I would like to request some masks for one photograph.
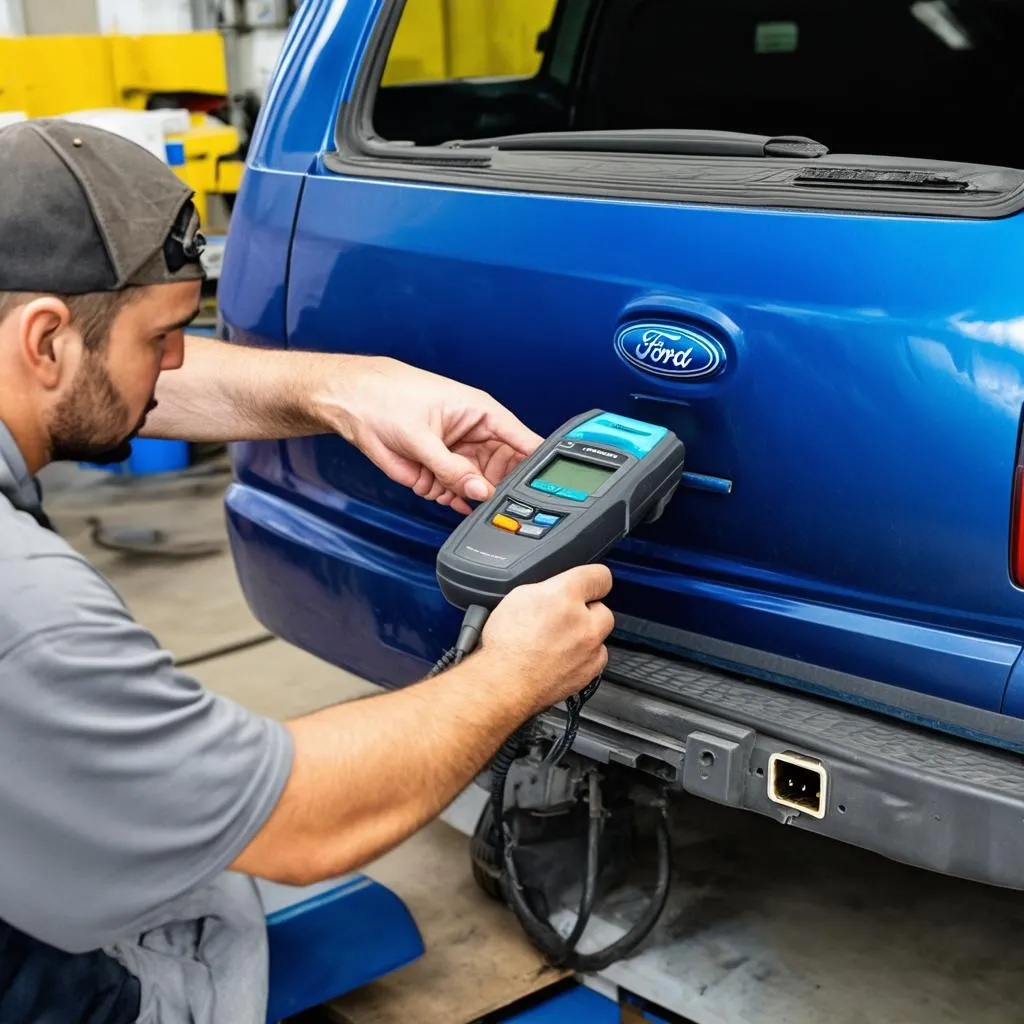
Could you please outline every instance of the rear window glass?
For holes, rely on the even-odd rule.
[[[1024,72],[1017,50],[1024,25],[1024,0],[762,0],[407,0],[374,105],[374,127],[380,138],[424,145],[538,131],[696,128],[815,138],[837,152],[1022,166],[1024,158],[1018,132]]]

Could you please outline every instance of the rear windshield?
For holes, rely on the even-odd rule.
[[[946,160],[1017,167],[1024,165],[1020,131],[1024,69],[1019,50],[1024,0],[798,0],[495,0],[459,3],[448,0],[407,0],[374,107],[374,130],[383,139],[426,145],[523,132],[683,128],[811,137],[834,152]]]

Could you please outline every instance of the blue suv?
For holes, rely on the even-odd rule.
[[[252,141],[218,294],[227,337],[239,344],[389,355],[487,390],[542,435],[591,407],[671,428],[687,445],[683,484],[665,514],[614,550],[616,631],[608,676],[582,723],[577,749],[702,797],[750,810],[935,871],[1024,888],[1024,536],[1021,414],[1024,401],[1024,147],[1017,133],[984,125],[1017,123],[1024,91],[1016,45],[1024,29],[1021,5],[987,0],[823,4],[805,0],[557,0],[533,74],[382,85],[404,0],[305,0],[295,17]],[[442,599],[433,573],[436,552],[459,518],[395,484],[337,436],[237,445],[227,511],[238,573],[255,614],[280,637],[389,688],[414,682],[452,641],[460,618]]]

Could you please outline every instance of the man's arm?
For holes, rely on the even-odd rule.
[[[435,817],[477,774],[502,743],[531,712],[518,691],[509,689],[500,665],[481,653],[444,675],[389,694],[349,702],[288,723],[294,742],[293,769],[278,808],[231,868],[288,884],[306,885],[356,869],[393,847]]]
[[[274,439],[313,435],[325,431],[325,421],[315,410],[315,398],[328,365],[335,375],[345,375],[362,357],[245,348],[207,338],[186,335],[184,363],[180,369],[162,373],[156,391],[158,406],[148,417],[143,436],[204,442]]]
[[[161,374],[156,391],[158,407],[149,415],[144,436],[201,442],[270,439],[337,433],[355,445],[392,479],[424,497],[468,514],[467,500],[485,500],[504,476],[540,444],[541,439],[487,393],[385,357],[252,349],[187,335],[183,367]]]
[[[605,668],[604,640],[614,624],[610,611],[599,603],[611,585],[611,574],[602,566],[585,566],[537,585],[517,590],[495,611],[485,628],[480,651],[450,671],[398,692],[340,705],[290,723],[294,749],[291,776],[273,814],[232,866],[237,870],[291,884],[307,884],[349,872],[392,848],[438,814],[483,769],[505,738],[530,716],[578,691]]]

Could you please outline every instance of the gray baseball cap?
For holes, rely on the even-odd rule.
[[[138,144],[108,131],[60,119],[34,119],[0,128],[0,290],[76,294],[120,290],[131,285],[149,285],[204,278],[200,256],[205,245],[192,199],[193,191],[163,162]]]

